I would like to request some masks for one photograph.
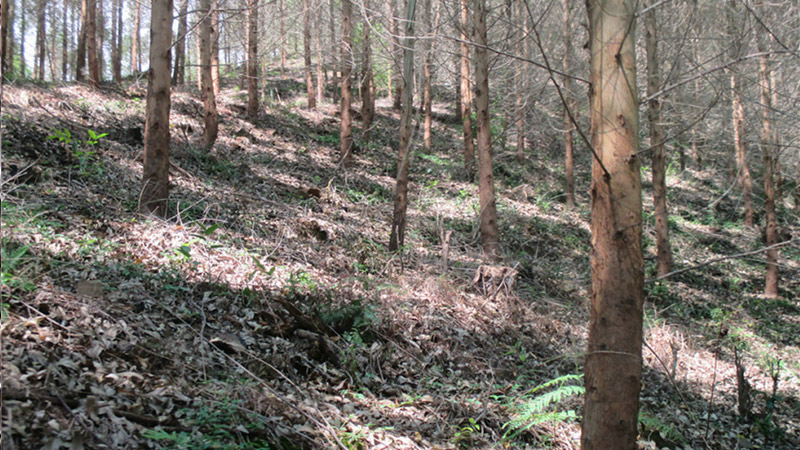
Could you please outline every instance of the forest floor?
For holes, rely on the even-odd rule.
[[[299,81],[268,78],[269,102],[253,122],[244,116],[245,92],[233,84],[222,86],[220,139],[210,152],[202,148],[202,104],[193,88],[175,90],[172,100],[171,191],[169,220],[152,219],[137,214],[143,146],[145,82],[95,91],[79,85],[6,85],[2,105],[2,444],[5,449],[47,448],[401,449],[578,448],[581,375],[590,297],[589,156],[581,150],[577,158],[578,208],[565,209],[560,147],[547,139],[532,142],[529,158],[521,165],[495,136],[495,177],[504,262],[482,269],[477,217],[477,185],[463,181],[460,130],[444,104],[438,104],[431,152],[414,145],[406,244],[401,256],[386,251],[392,207],[399,116],[381,99],[370,143],[356,130],[357,153],[350,168],[337,165],[339,133],[335,107],[327,100],[315,111],[306,110]],[[800,448],[800,222],[790,200],[779,206],[780,228],[788,242],[781,249],[781,298],[763,298],[763,254],[725,259],[646,285],[644,369],[639,440],[642,448]],[[737,190],[731,190],[721,149],[703,148],[715,167],[669,171],[670,221],[676,270],[763,247],[760,231],[741,226]],[[654,278],[653,220],[648,169],[644,167],[646,278]],[[746,418],[737,411],[737,354],[752,390]],[[446,268],[442,263],[442,235],[452,230]]]

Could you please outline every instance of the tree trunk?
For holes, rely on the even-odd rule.
[[[105,17],[103,4],[103,0],[96,0],[96,29],[95,33],[97,42],[96,43],[96,52],[98,63],[98,73],[99,75],[98,82],[102,82],[104,73],[105,63],[104,53],[105,23]]]
[[[460,90],[461,96],[460,101],[464,147],[465,178],[470,182],[474,179],[475,167],[475,150],[473,138],[472,123],[472,105],[470,67],[470,48],[468,44],[472,33],[469,19],[468,4],[468,0],[460,0],[460,55]]]
[[[342,42],[341,53],[342,63],[341,96],[341,104],[340,115],[341,119],[340,138],[340,157],[343,164],[347,164],[352,159],[352,130],[351,97],[352,49],[352,7],[351,0],[342,0]]]
[[[219,0],[211,0],[211,13],[210,18],[211,24],[210,47],[210,64],[214,96],[220,95],[220,79],[219,75],[220,63],[219,57],[220,35],[220,25]]]
[[[761,111],[761,148],[764,174],[765,208],[765,224],[766,246],[770,247],[778,243],[777,223],[775,201],[776,197],[773,175],[774,164],[773,162],[775,150],[771,125],[772,97],[771,92],[770,67],[768,59],[767,31],[761,26],[757,26],[756,35],[758,51],[763,56],[759,56],[759,84]],[[778,298],[778,269],[777,264],[778,252],[775,247],[766,251],[767,262],[764,293],[767,298]],[[757,0],[754,6],[756,11],[761,11],[762,18],[767,15],[762,0]]]
[[[363,65],[362,84],[361,88],[362,106],[361,110],[363,131],[362,140],[367,143],[370,140],[371,130],[375,112],[375,89],[372,63],[370,11],[371,6],[369,0],[364,0],[364,10],[366,19],[364,22],[363,45],[363,52],[362,59]]]
[[[588,4],[591,72],[591,141],[595,156],[592,167],[591,256],[592,280],[591,313],[587,351],[585,357],[585,401],[581,440],[582,450],[603,449],[632,450],[636,447],[642,362],[643,267],[641,218],[642,214],[640,166],[638,156],[638,94],[636,86],[635,51],[635,22],[636,2],[632,0],[590,0]]]
[[[565,149],[566,203],[567,208],[573,208],[575,204],[574,169],[574,144],[573,135],[574,127],[573,120],[569,113],[576,114],[575,102],[572,95],[573,87],[573,82],[570,76],[572,48],[571,41],[571,13],[570,0],[562,0],[563,15],[562,28],[562,34],[565,48],[565,52],[562,61],[562,70],[565,75],[562,78],[562,84],[565,97],[564,114],[564,145]]]
[[[258,113],[259,100],[258,85],[258,11],[259,6],[258,0],[252,0],[248,10],[248,24],[247,31],[248,41],[247,80],[248,97],[247,110],[248,117],[256,118]]]
[[[62,12],[63,16],[62,21],[62,31],[63,29],[62,38],[62,65],[61,69],[62,81],[66,82],[68,78],[69,60],[69,37],[68,20],[69,4],[68,0],[64,0],[62,4]]]
[[[27,30],[26,13],[26,0],[21,0],[21,3],[19,11],[20,19],[20,30],[21,36],[25,36]],[[25,47],[25,39],[20,39],[20,74],[21,78],[26,78],[26,70]]]
[[[657,28],[655,8],[653,4],[654,0],[648,0],[647,4],[649,8],[645,15],[645,35],[647,62],[647,95],[652,98],[648,103],[648,116],[650,132],[650,144],[652,152],[652,172],[657,260],[657,275],[662,276],[670,272],[672,265],[672,255],[669,238],[668,219],[668,212],[666,202],[666,171],[663,121],[662,116],[662,104],[660,98],[654,96],[661,88],[660,73],[658,55],[658,45]]]
[[[407,199],[409,178],[411,127],[413,108],[414,74],[414,46],[415,42],[414,27],[416,4],[416,0],[407,0],[406,8],[405,35],[403,45],[404,62],[403,75],[403,93],[404,97],[402,101],[403,109],[400,126],[399,154],[398,168],[394,198],[394,205],[392,225],[390,234],[389,251],[399,251],[404,245],[406,222]]]
[[[303,37],[304,59],[304,70],[307,94],[307,107],[310,109],[316,109],[316,93],[312,71],[311,44],[311,2],[308,0],[303,0]]]
[[[331,44],[331,50],[330,55],[331,59],[332,79],[331,81],[333,94],[332,95],[332,100],[333,104],[339,104],[339,81],[337,73],[339,65],[337,57],[337,53],[342,46],[337,44],[335,28],[335,19],[334,0],[329,0],[329,11],[330,19],[329,23]]]
[[[133,0],[135,3],[133,32],[132,35],[131,58],[131,70],[133,74],[141,72],[140,61],[140,33],[141,7],[140,0]]]
[[[514,87],[516,91],[515,98],[515,106],[514,111],[515,115],[516,139],[516,155],[518,163],[522,163],[524,159],[525,146],[524,99],[527,92],[525,88],[525,79],[523,76],[523,66],[525,63],[521,61],[514,61]],[[515,14],[517,23],[514,29],[521,30],[525,22],[526,12],[523,0],[517,0],[515,3]],[[524,42],[527,36],[524,34],[516,38],[516,52],[520,57],[524,57]]]
[[[493,176],[493,168],[491,142],[491,131],[489,107],[489,64],[487,47],[486,0],[475,0],[474,22],[475,48],[475,74],[476,80],[475,95],[477,114],[477,135],[480,208],[480,228],[482,245],[486,257],[492,260],[500,260],[499,233],[498,229]]]
[[[10,0],[0,0],[0,60],[2,77],[4,78],[8,76],[8,70],[11,65],[9,61],[8,44],[9,38],[8,27],[9,23],[14,23],[9,20],[9,14],[11,9],[10,4]]]
[[[286,50],[286,40],[285,19],[284,0],[279,0],[279,16],[280,48],[280,73],[282,78],[286,78],[286,65],[287,61]]]
[[[117,71],[114,75],[115,77],[120,83],[122,78],[121,73],[121,63],[123,52],[123,33],[124,29],[123,22],[124,0],[119,0],[119,6],[116,13],[117,15],[117,37],[116,41],[117,45],[117,58],[116,62],[117,66]]]
[[[404,83],[400,78],[405,76],[398,67],[400,63],[397,54],[401,47],[400,43],[399,26],[395,13],[396,9],[396,0],[387,0],[389,9],[389,28],[392,38],[391,50],[390,52],[395,69],[393,73],[395,77],[395,89],[392,93],[392,108],[396,110],[401,110],[403,93],[402,91]]]
[[[433,16],[433,22],[431,22],[431,0],[426,0],[425,9],[425,22],[427,39],[425,40],[425,44],[423,72],[423,106],[424,116],[423,139],[425,149],[430,151],[432,144],[432,89],[431,85],[432,81],[432,74],[431,70],[433,54],[434,54],[439,25],[440,3],[437,1]]]
[[[212,0],[201,0],[200,3],[200,42],[201,90],[204,103],[204,145],[210,149],[214,144],[217,138],[218,130],[218,118],[215,95],[213,86],[212,69],[212,34],[211,30],[212,26]]]
[[[319,26],[314,35],[317,59],[316,66],[316,76],[317,80],[316,87],[316,96],[319,102],[322,103],[324,98],[324,88],[326,81],[324,66],[322,42],[322,35],[324,31],[324,27],[322,27],[323,21],[322,9],[318,7],[317,9],[316,22]]]
[[[96,28],[96,0],[87,0],[87,25],[86,30],[87,34],[86,38],[87,44],[87,50],[89,74],[89,81],[91,86],[95,88],[99,86],[100,77],[99,72],[99,67],[97,51]]]
[[[186,50],[186,38],[188,23],[187,25],[188,0],[181,0],[179,15],[178,33],[176,38],[175,47],[175,59],[173,69],[173,77],[172,81],[173,85],[182,86],[185,82]]]
[[[732,117],[733,140],[738,175],[738,183],[742,191],[742,200],[744,204],[744,224],[751,228],[753,224],[752,189],[752,180],[747,159],[744,137],[744,110],[741,101],[741,78],[738,70],[734,65],[730,69],[730,82]],[[726,10],[729,34],[729,38],[732,42],[731,61],[737,60],[741,55],[741,48],[742,40],[736,20],[736,0],[729,0]]]
[[[150,66],[148,73],[148,87],[147,92],[143,181],[140,208],[140,212],[153,214],[162,217],[166,216],[168,207],[169,157],[170,132],[169,125],[170,99],[170,55],[172,32],[172,0],[152,0]]]
[[[111,54],[112,76],[114,83],[119,84],[121,81],[121,64],[119,50],[117,43],[118,29],[117,15],[120,7],[120,0],[113,0],[112,5],[112,10],[111,49]],[[177,54],[176,56],[176,62],[177,60]]]
[[[35,71],[35,78],[39,80],[44,80],[46,47],[46,0],[39,0],[37,14],[37,28],[35,46],[36,50],[35,57],[35,63],[34,67]]]

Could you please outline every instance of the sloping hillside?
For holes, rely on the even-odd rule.
[[[581,374],[589,298],[588,151],[578,152],[579,208],[569,211],[563,205],[560,151],[556,141],[533,142],[530,158],[520,166],[512,150],[495,147],[501,238],[506,257],[502,264],[481,269],[477,214],[477,186],[462,180],[460,134],[444,104],[438,106],[433,151],[414,150],[407,245],[400,255],[387,252],[399,116],[382,102],[371,142],[359,142],[352,167],[337,166],[338,124],[335,107],[326,102],[316,112],[303,109],[302,83],[275,78],[267,83],[272,99],[255,122],[244,119],[245,94],[233,85],[222,88],[220,140],[211,152],[202,148],[202,103],[189,88],[173,93],[170,219],[158,220],[137,215],[141,170],[144,85],[96,91],[77,85],[6,85],[3,96],[2,305],[3,448],[449,449],[462,448],[578,448],[579,426],[567,411],[580,415],[579,381],[567,376]],[[722,259],[647,285],[645,369],[640,440],[643,448],[797,448],[800,444],[800,222],[787,203],[778,209],[787,244],[781,249],[781,300],[764,299],[762,254],[726,258],[763,247],[759,231],[740,226],[736,190],[728,192],[727,170],[720,164],[704,172],[671,170],[668,179],[676,269]],[[737,409],[737,354],[752,389],[751,418],[741,418]],[[652,213],[645,214],[647,277],[653,277]],[[451,230],[447,265],[442,262],[443,236]]]

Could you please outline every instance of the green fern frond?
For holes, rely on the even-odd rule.
[[[511,439],[535,425],[546,422],[562,422],[574,420],[578,418],[574,410],[563,411],[549,410],[553,405],[557,405],[567,398],[582,395],[585,391],[584,387],[579,385],[570,385],[564,384],[570,381],[580,381],[583,375],[565,375],[552,380],[548,381],[529,390],[513,404],[508,407],[514,412],[511,420],[503,425],[503,428],[508,430],[504,433],[503,439]],[[555,389],[534,397],[531,395],[537,392],[555,386]]]

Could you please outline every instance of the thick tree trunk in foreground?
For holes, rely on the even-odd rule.
[[[475,73],[476,81],[475,94],[477,114],[477,141],[479,164],[480,222],[481,240],[484,252],[488,259],[499,260],[500,256],[499,236],[493,177],[493,167],[491,141],[491,130],[489,108],[489,63],[487,47],[486,0],[476,0],[474,13],[475,51]]]
[[[462,128],[464,148],[464,162],[465,178],[470,181],[473,181],[475,170],[475,150],[473,138],[472,123],[472,106],[470,67],[470,46],[466,43],[470,40],[471,30],[468,9],[468,0],[460,0],[460,54],[460,101]]]
[[[741,100],[740,88],[742,90],[741,77],[737,67],[733,66],[730,69],[730,91],[732,115],[733,142],[735,154],[739,186],[742,190],[742,200],[744,204],[744,224],[750,228],[753,224],[752,189],[752,180],[746,154],[746,144],[744,140],[744,110]],[[736,0],[729,0],[726,9],[727,24],[729,33],[728,37],[732,42],[730,58],[733,62],[741,56],[741,36],[736,16]]]
[[[304,56],[304,66],[307,94],[307,106],[310,110],[316,108],[316,94],[312,72],[311,47],[311,21],[310,17],[311,11],[311,2],[308,0],[303,0],[303,34]]]
[[[218,130],[218,117],[212,75],[212,45],[211,41],[212,37],[211,0],[200,0],[200,7],[200,40],[201,91],[204,102],[204,144],[207,148],[211,148],[214,144],[217,138]]]
[[[175,55],[172,81],[173,85],[182,86],[185,82],[186,50],[186,37],[188,25],[187,24],[188,0],[181,0],[181,4],[179,14],[179,23],[175,46]]]
[[[776,212],[776,195],[773,177],[775,147],[773,140],[774,136],[771,127],[772,96],[771,91],[770,69],[767,53],[768,49],[766,32],[763,27],[758,26],[756,32],[758,50],[761,55],[759,59],[759,80],[761,111],[761,148],[764,174],[765,208],[765,224],[766,246],[769,247],[778,243]],[[776,247],[766,251],[767,263],[764,295],[772,299],[778,297],[778,268],[777,264],[778,252]],[[766,11],[763,5],[763,0],[757,0],[755,6],[756,10],[760,11],[763,17]]]
[[[341,49],[342,67],[341,92],[341,102],[340,115],[341,119],[340,136],[340,158],[343,164],[347,164],[352,158],[352,126],[351,103],[351,78],[353,61],[352,46],[352,7],[351,0],[342,0],[342,45]]]
[[[169,143],[170,139],[169,121],[170,103],[170,51],[172,32],[172,0],[152,0],[150,59],[150,69],[148,73],[148,83],[146,112],[143,184],[140,208],[143,213],[151,213],[163,217],[167,215],[168,197]]]
[[[96,0],[87,0],[87,23],[86,32],[88,64],[89,74],[89,81],[92,87],[98,88],[100,80],[98,57],[97,51],[96,28]]]
[[[571,39],[570,0],[562,0],[563,15],[562,28],[562,37],[564,42],[565,52],[562,61],[562,70],[565,75],[562,78],[562,84],[565,98],[564,113],[564,136],[565,158],[565,171],[566,181],[565,185],[566,203],[567,208],[573,208],[575,205],[574,168],[574,144],[573,137],[574,125],[570,113],[576,114],[575,102],[572,95],[573,87],[573,81],[570,76],[571,64],[572,46]]]
[[[394,198],[394,207],[389,246],[389,251],[397,251],[403,247],[405,235],[409,169],[410,163],[410,154],[411,126],[413,107],[414,77],[414,46],[415,42],[414,29],[414,24],[416,5],[416,0],[408,0],[407,5],[405,28],[405,36],[403,44],[404,61],[403,78],[403,111],[401,117],[398,168]]]
[[[581,442],[583,450],[601,449],[634,450],[636,446],[642,361],[643,265],[641,216],[642,212],[640,170],[638,156],[638,94],[635,82],[635,21],[636,4],[635,0],[588,0],[591,66],[591,142],[596,155],[592,169],[592,250],[591,254],[592,282],[591,314],[587,352],[585,358],[585,382],[586,390]]]
[[[661,99],[654,97],[648,103],[648,118],[650,130],[650,142],[652,153],[652,174],[657,260],[657,275],[662,276],[670,272],[672,265],[672,255],[669,238],[668,219],[668,212],[666,202],[666,164]],[[660,74],[658,55],[658,44],[656,18],[656,10],[651,4],[654,0],[650,0],[646,3],[651,7],[645,14],[645,34],[647,61],[647,93],[649,98],[661,89]]]
[[[248,51],[247,66],[247,86],[248,92],[247,115],[252,118],[256,118],[258,111],[259,96],[258,89],[258,34],[257,30],[258,26],[258,0],[252,0],[248,9],[247,42]]]

